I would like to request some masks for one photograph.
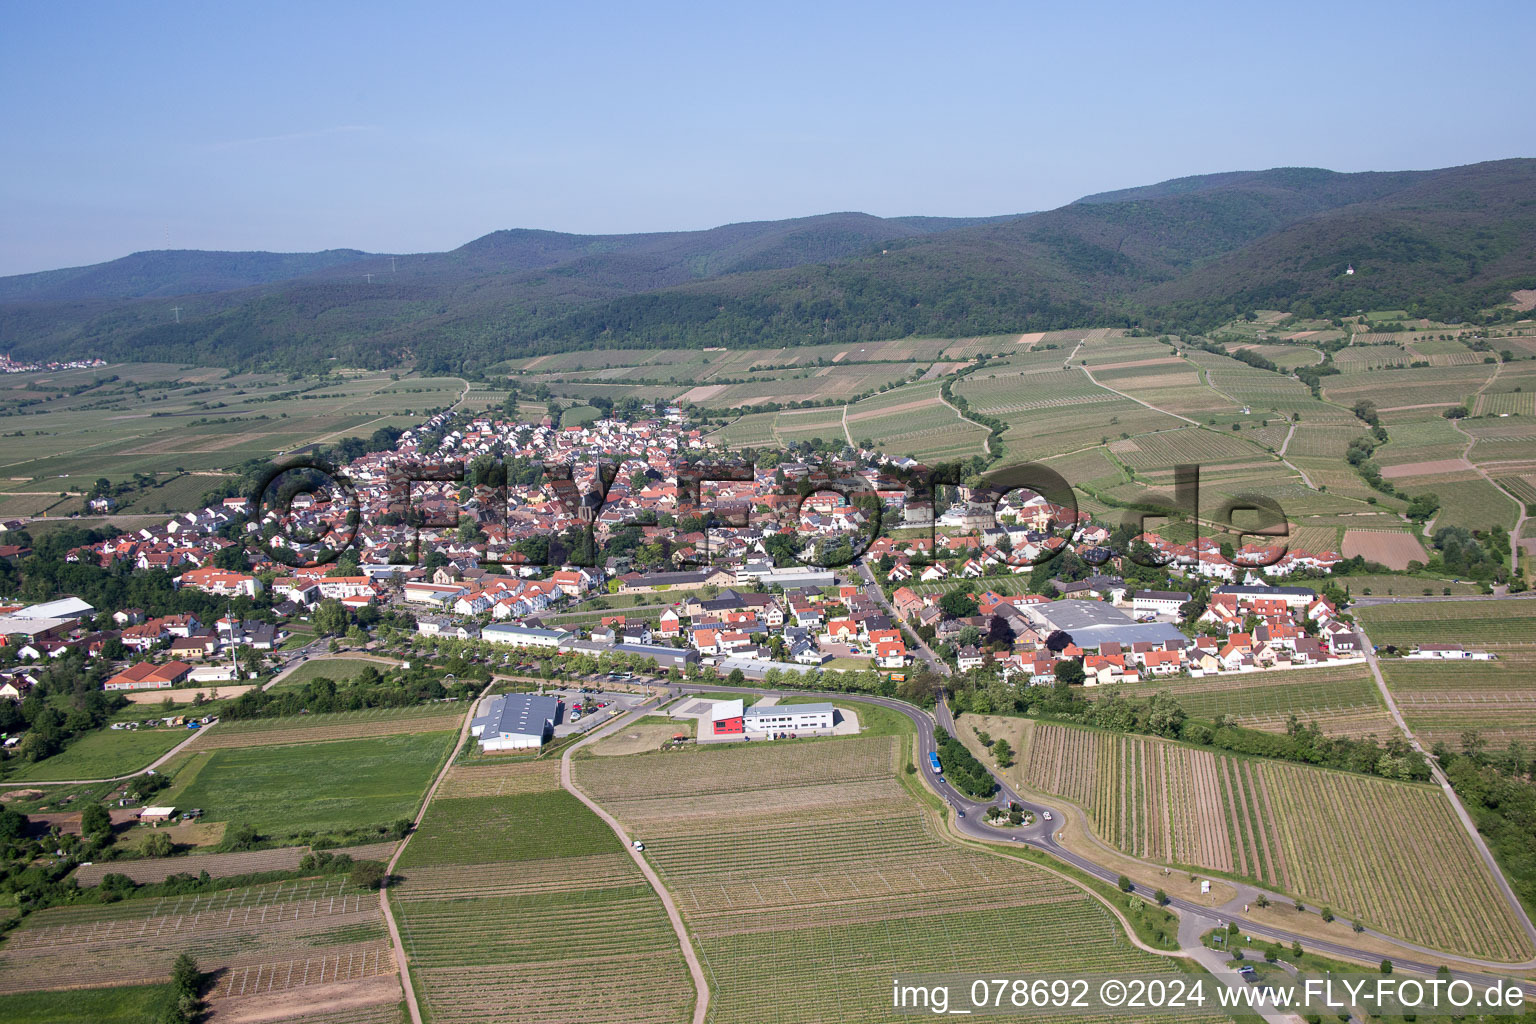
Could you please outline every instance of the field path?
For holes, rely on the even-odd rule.
[[[1526,504],[1503,487],[1481,466],[1470,459],[1470,453],[1476,442],[1476,438],[1463,429],[1459,418],[1453,418],[1450,423],[1457,432],[1468,438],[1468,442],[1461,456],[1486,482],[1514,503],[1517,510],[1517,519],[1511,534],[1511,575],[1519,575],[1519,563],[1520,539],[1527,517]],[[1494,373],[1474,395],[1473,406],[1478,406],[1485,390],[1497,377],[1504,364],[1501,360],[1496,366]],[[1431,519],[1425,526],[1425,537],[1430,536],[1429,530],[1433,523]]]
[[[47,781],[12,780],[18,785],[29,788],[39,786],[66,786],[125,781],[158,768],[180,753],[203,733],[214,728],[219,723],[215,722],[196,730],[189,730],[188,737],[144,768],[127,774],[108,778]]]
[[[681,916],[669,892],[642,853],[634,848],[633,841],[616,819],[573,783],[570,757],[577,749],[619,730],[643,716],[657,698],[653,699],[589,734],[567,748],[561,757],[561,785],[603,820],[614,832],[660,899],[676,935],[696,990],[693,1024],[705,1024],[709,1002],[709,986]]]
[[[1082,371],[1093,384],[1098,387],[1127,399],[1153,411],[1181,420],[1198,428],[1202,425],[1197,420],[1159,408],[1146,401],[1112,387],[1097,380],[1086,365],[1080,365],[1075,368]]]
[[[842,408],[841,423],[847,440],[850,447],[857,448],[847,422],[848,405],[845,403]]]
[[[985,453],[989,456],[993,455],[990,442],[991,434],[990,428],[966,417],[964,413],[944,398],[941,391],[938,396],[941,404],[953,411],[961,421],[969,423],[987,431],[983,441]]]
[[[494,679],[471,701],[464,718],[457,743],[429,788],[412,820],[412,828],[396,847],[386,866],[386,878],[392,873],[416,829],[421,823],[431,802],[441,783],[453,766],[458,755],[469,737],[470,726],[479,703],[497,683]],[[410,982],[409,963],[397,924],[389,902],[388,885],[380,888],[380,904],[392,945],[403,993],[412,1024],[424,1024],[414,989]]]

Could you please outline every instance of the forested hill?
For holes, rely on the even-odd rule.
[[[1435,171],[1346,174],[1300,167],[1201,176],[1093,196],[1045,213],[968,220],[845,214],[725,226],[707,231],[601,236],[522,230],[494,232],[451,252],[396,257],[337,252],[289,277],[248,277],[222,291],[201,287],[219,275],[194,272],[179,259],[161,282],[136,270],[128,292],[100,267],[60,272],[48,291],[16,283],[50,275],[0,279],[0,347],[23,357],[69,353],[226,365],[304,368],[329,358],[378,368],[408,355],[429,371],[476,370],[513,354],[618,345],[778,345],[867,340],[920,334],[950,336],[1099,325],[1199,328],[1257,306],[1326,315],[1366,308],[1402,308],[1443,319],[1463,319],[1536,280],[1536,161],[1523,158]],[[168,298],[183,306],[180,325],[171,321]],[[253,259],[248,274],[282,272]],[[199,254],[219,258],[273,254]]]

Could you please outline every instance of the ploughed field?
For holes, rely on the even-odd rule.
[[[1078,804],[1097,836],[1135,857],[1255,880],[1411,941],[1455,953],[1506,961],[1525,960],[1533,952],[1443,795],[1437,788],[1279,762],[1244,758],[1149,738],[1035,722],[1020,760],[1027,786]]]
[[[890,977],[895,973],[925,971],[1166,971],[1167,962],[1131,946],[1117,920],[1095,898],[1049,871],[1010,858],[961,850],[939,838],[933,820],[898,781],[908,736],[886,736],[797,744],[753,744],[575,760],[575,781],[642,840],[686,920],[712,986],[709,1020],[718,1024],[800,1024],[805,1021],[869,1022],[890,1020]]]

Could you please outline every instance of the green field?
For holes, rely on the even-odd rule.
[[[341,685],[362,673],[365,668],[371,667],[382,674],[391,671],[395,666],[359,658],[313,658],[298,665],[277,685],[277,689],[297,688],[317,678],[328,678]]]
[[[509,797],[465,797],[434,800],[418,833],[413,837],[399,865],[403,871],[413,867],[523,859],[573,857],[621,850],[610,828],[564,789]]]
[[[22,993],[0,996],[0,1024],[154,1024],[157,1013],[166,1002],[171,987],[167,985],[142,985],[105,988]]]
[[[207,820],[250,824],[264,835],[281,836],[369,827],[412,816],[429,782],[445,759],[454,735],[445,731],[315,743],[221,749],[209,752],[194,780],[180,793],[179,806],[203,808]]]
[[[12,782],[108,778],[129,774],[142,769],[191,735],[188,730],[160,727],[134,730],[101,729],[87,734],[58,754],[39,762],[25,764],[6,777]],[[140,707],[140,718],[148,709]]]

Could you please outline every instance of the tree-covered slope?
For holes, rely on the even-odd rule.
[[[599,236],[525,230],[497,231],[447,253],[355,258],[287,279],[186,297],[180,325],[172,322],[164,292],[186,276],[139,286],[145,298],[123,300],[76,292],[74,301],[0,301],[0,342],[18,355],[97,354],[110,359],[170,359],[222,364],[304,367],[335,357],[347,363],[379,367],[407,357],[431,371],[476,370],[513,355],[599,346],[664,345],[778,345],[865,340],[921,334],[953,336],[1099,325],[1200,327],[1255,306],[1330,313],[1400,306],[1445,319],[1464,316],[1536,281],[1536,160],[1510,160],[1437,171],[1345,174],[1303,167],[1209,175],[1097,195],[1046,213],[986,219],[878,218],[856,213],[730,225],[705,231]]]

